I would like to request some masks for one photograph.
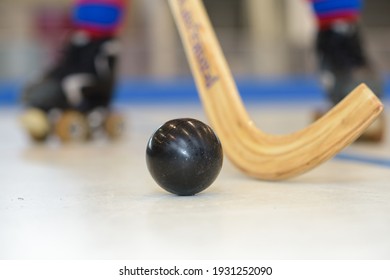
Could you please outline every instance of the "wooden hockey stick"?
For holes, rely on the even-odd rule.
[[[332,157],[345,147],[354,141],[377,117],[383,109],[383,105],[367,86],[363,84],[354,89],[348,96],[318,121],[303,129],[294,133],[285,135],[273,135],[267,134],[255,127],[244,106],[225,58],[201,0],[169,0],[170,6],[184,46],[186,53],[207,117],[221,140],[225,153],[232,162],[246,174],[264,180],[283,180],[301,174],[308,171]]]

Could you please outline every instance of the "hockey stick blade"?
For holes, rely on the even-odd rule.
[[[376,96],[366,85],[362,84],[355,89],[345,98],[318,121],[299,131],[284,135],[273,135],[265,133],[254,125],[245,108],[234,80],[201,0],[169,0],[170,7],[180,34],[186,54],[202,103],[210,124],[219,136],[225,153],[232,163],[247,175],[264,180],[280,180],[290,178],[305,173],[329,159],[360,136],[369,125],[376,119],[383,109],[383,105]]]

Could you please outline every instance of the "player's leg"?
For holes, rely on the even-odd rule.
[[[380,76],[372,64],[366,52],[361,30],[360,27],[360,19],[363,2],[362,0],[311,0],[318,25],[318,31],[316,41],[316,47],[321,73],[321,79],[330,101],[332,105],[336,104],[357,85],[364,82],[381,98],[383,94],[383,84]],[[384,132],[384,117],[381,117],[359,140],[379,141],[383,138]]]
[[[72,109],[82,112],[88,112],[98,107],[109,107],[115,82],[115,67],[118,56],[119,47],[116,38],[120,29],[125,10],[126,0],[76,0],[73,5],[72,14],[73,29],[67,42],[63,49],[63,56],[57,63],[38,80],[27,86],[22,96],[23,103],[26,107],[38,109],[46,113],[54,109]]]
[[[54,107],[64,108],[69,106],[87,110],[95,104],[85,104],[87,99],[91,99],[91,103],[102,103],[110,95],[114,80],[114,72],[118,49],[115,43],[115,37],[120,27],[121,21],[123,17],[125,0],[77,0],[73,5],[72,21],[74,29],[69,39],[64,47],[62,59],[51,69],[45,73],[41,79],[28,86],[24,93],[23,98],[26,105],[40,108],[47,111]],[[97,85],[99,85],[100,92],[96,93],[95,89],[91,89]]]

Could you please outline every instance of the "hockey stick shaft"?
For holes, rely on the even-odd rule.
[[[382,111],[383,105],[367,86],[361,85],[354,90],[341,102],[322,118],[308,127],[288,135],[268,135],[256,127],[250,118],[239,95],[236,85],[204,7],[201,0],[169,0],[170,6],[175,19],[194,78],[206,113],[212,126],[220,137],[225,153],[234,164],[247,175],[266,180],[279,180],[289,178],[306,172],[332,157],[360,136]]]

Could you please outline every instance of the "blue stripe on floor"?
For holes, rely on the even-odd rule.
[[[302,77],[295,78],[271,79],[272,80],[250,79],[246,78],[237,80],[237,86],[241,96],[244,100],[253,101],[259,100],[264,102],[271,101],[292,101],[317,100],[324,97],[318,82],[312,78]],[[194,102],[200,102],[196,87],[191,77],[186,79],[166,80],[128,80],[122,81],[118,84],[116,100],[120,102],[181,102],[185,101]]]
[[[0,105],[6,105],[4,106],[11,105],[15,105],[19,102],[19,98],[21,90],[21,83],[16,81],[1,81],[0,79]]]
[[[242,78],[237,78],[237,86],[241,96],[245,101],[276,102],[311,102],[322,101],[325,95],[317,79],[313,76],[288,76],[268,79],[264,78],[252,78],[248,77]],[[192,77],[188,77],[180,79],[159,80],[145,77],[146,78],[121,79],[117,85],[115,95],[115,102],[122,103],[132,103],[167,102],[171,103],[178,102],[196,102],[201,103]],[[25,83],[21,81],[0,80],[0,105],[14,105],[18,104],[20,95]],[[385,96],[388,100],[390,93],[390,77],[386,79]]]
[[[351,161],[356,163],[360,163],[374,165],[386,168],[390,168],[390,159],[381,158],[369,156],[353,154],[341,153],[337,155],[336,154],[335,159],[340,160],[347,161]]]

